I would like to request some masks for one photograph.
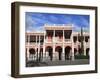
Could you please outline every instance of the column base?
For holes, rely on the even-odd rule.
[[[72,56],[71,59],[73,62],[75,60],[74,56]]]
[[[65,56],[63,52],[62,55],[62,61],[65,61]]]
[[[84,56],[86,56],[86,52],[84,50]]]

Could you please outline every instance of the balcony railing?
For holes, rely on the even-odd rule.
[[[47,39],[44,41],[49,42],[53,42],[53,39]]]
[[[62,43],[63,41],[63,39],[61,38],[54,38],[54,41],[53,38],[49,39],[48,38],[44,40],[46,41],[44,42],[49,43],[54,43],[52,42],[58,43]],[[31,45],[36,45],[36,42],[26,42],[26,45],[30,44]],[[71,39],[65,39],[64,43],[65,42],[71,42]],[[43,42],[40,42],[40,44],[43,44]],[[37,43],[38,45],[38,42]]]
[[[28,42],[24,44],[28,45],[36,45],[36,43],[34,42]]]
[[[38,43],[34,42],[28,42],[30,43],[25,43],[25,45],[43,45],[43,42]]]
[[[63,39],[55,38],[54,41],[56,43],[62,43],[63,41]],[[53,39],[46,39],[46,42],[53,42]],[[71,42],[71,39],[65,39],[64,43],[65,42]]]
[[[65,39],[65,42],[71,42],[71,39]]]

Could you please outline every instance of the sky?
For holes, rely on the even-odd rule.
[[[52,13],[40,13],[30,12],[26,12],[25,15],[25,22],[26,32],[39,31],[40,32],[44,30],[44,24],[53,25],[54,24],[58,25],[67,24],[72,24],[73,26],[73,30],[76,31],[80,31],[80,28],[83,27],[84,31],[89,31],[90,23],[89,25],[90,21],[90,16],[88,15],[83,15],[69,14],[60,14],[56,13],[58,14]]]

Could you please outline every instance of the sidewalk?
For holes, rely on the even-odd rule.
[[[89,59],[79,59],[72,61],[73,60],[60,61],[51,61],[39,62],[33,61],[27,62],[27,67],[34,67],[47,66],[55,66],[68,65],[78,65],[85,64],[89,64]]]

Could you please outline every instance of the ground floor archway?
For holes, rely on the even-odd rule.
[[[82,49],[80,48],[79,47],[78,52],[81,56],[82,52]]]
[[[34,54],[33,55],[35,54],[35,49],[34,48],[30,48],[29,50],[30,54]]]
[[[39,55],[39,61],[41,61],[43,57],[43,48],[40,48]]]
[[[46,48],[46,52],[48,52],[48,55],[50,58],[51,61],[53,57],[53,50],[51,46],[47,46]]]
[[[58,53],[58,59],[61,60],[62,58],[62,47],[58,46],[55,48],[56,53],[57,51]]]
[[[35,49],[34,48],[30,48],[29,51],[29,56],[30,60],[34,60],[35,58],[34,57],[36,56],[33,56],[37,53],[35,53]]]
[[[78,49],[74,48],[74,55],[77,55],[77,50]]]
[[[71,48],[72,47],[68,46],[66,47],[65,48],[65,60],[69,60],[70,58]]]
[[[88,57],[89,53],[89,48],[87,48],[86,50],[86,54]]]

